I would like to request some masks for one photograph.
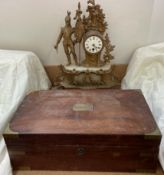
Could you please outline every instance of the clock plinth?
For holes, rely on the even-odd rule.
[[[63,76],[61,79],[60,86],[62,88],[79,88],[88,89],[97,88],[110,88],[114,86],[116,86],[120,84],[119,81],[115,80],[113,76],[112,75],[112,67],[110,63],[108,63],[103,66],[99,67],[94,67],[78,66],[74,65],[66,66],[62,66]],[[109,78],[106,78],[107,77]]]

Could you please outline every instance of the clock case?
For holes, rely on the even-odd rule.
[[[83,66],[90,67],[100,67],[104,66],[105,63],[101,61],[101,55],[104,48],[104,40],[101,33],[98,31],[90,30],[92,31],[87,32],[84,36],[84,37],[83,41],[84,39],[83,45],[85,52],[85,59],[82,63]],[[85,43],[88,38],[92,37],[93,36],[100,38],[102,42],[102,46],[101,50],[97,53],[92,53],[87,51],[85,47]]]

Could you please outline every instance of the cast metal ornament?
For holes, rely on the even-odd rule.
[[[88,0],[86,14],[82,12],[80,1],[78,4],[78,8],[76,11],[74,19],[75,21],[75,27],[72,27],[71,22],[71,12],[68,11],[65,20],[65,26],[61,28],[61,30],[55,46],[53,47],[57,50],[60,43],[63,38],[63,47],[68,61],[68,65],[62,65],[63,73],[62,80],[60,84],[65,88],[70,88],[79,87],[83,88],[87,87],[97,87],[99,88],[110,87],[118,85],[118,81],[113,80],[109,82],[104,81],[104,76],[107,74],[112,74],[111,64],[111,60],[115,58],[111,54],[115,47],[111,43],[108,33],[106,32],[108,24],[105,20],[105,15],[100,5],[95,3],[95,0]]]

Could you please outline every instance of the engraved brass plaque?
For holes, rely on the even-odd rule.
[[[75,104],[73,107],[73,111],[78,112],[86,112],[93,111],[93,104],[90,104],[86,103],[88,104],[82,103],[77,103],[79,104]]]

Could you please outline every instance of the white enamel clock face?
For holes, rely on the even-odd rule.
[[[92,37],[88,37],[85,42],[85,44],[84,42],[85,48],[88,53],[95,54],[99,53],[102,49],[103,47],[103,43],[100,37],[96,36],[90,36]]]

